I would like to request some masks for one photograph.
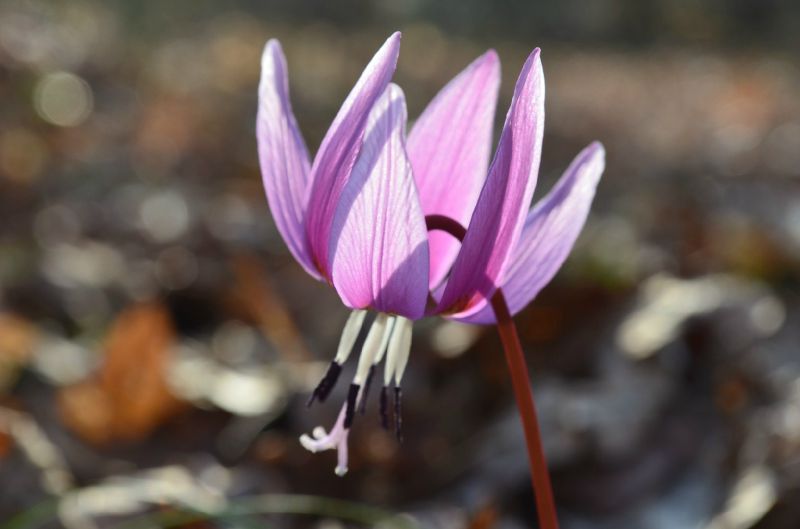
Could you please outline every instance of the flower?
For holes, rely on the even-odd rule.
[[[584,224],[604,163],[604,149],[596,142],[582,151],[549,194],[528,213],[537,178],[544,123],[544,81],[538,48],[530,54],[520,73],[494,158],[489,167],[492,128],[500,77],[498,57],[492,49],[477,59],[442,89],[423,112],[406,138],[406,107],[402,89],[389,82],[398,58],[400,35],[395,32],[373,57],[340,109],[311,164],[289,102],[286,63],[279,42],[270,39],[263,53],[257,124],[259,155],[265,191],[277,227],[295,258],[311,276],[332,284],[345,305],[353,310],[345,325],[335,358],[308,402],[327,400],[371,308],[377,312],[364,343],[346,401],[330,433],[318,427],[311,436],[301,436],[301,443],[312,452],[335,448],[339,451],[338,475],[347,471],[347,435],[357,410],[363,411],[376,366],[385,361],[379,412],[384,426],[388,426],[388,388],[393,382],[395,431],[400,432],[401,380],[410,354],[412,321],[434,314],[474,323],[493,323],[495,319],[489,300],[498,288],[503,288],[513,314],[525,307],[561,266]],[[426,229],[426,218],[444,218],[467,227],[461,244],[448,234]]]

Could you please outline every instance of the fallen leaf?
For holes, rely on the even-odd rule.
[[[36,327],[28,321],[20,317],[10,314],[0,314],[0,393],[6,388],[10,387],[16,378],[19,368],[28,362],[39,336]]]
[[[98,374],[91,379],[64,389],[59,396],[60,411],[66,424],[81,437],[95,444],[106,444],[114,440],[136,441],[144,438],[182,408],[182,403],[171,392],[167,382],[167,373],[172,357],[175,334],[169,313],[161,304],[151,303],[135,306],[123,312],[112,326],[104,346],[105,360]]]
[[[263,273],[263,265],[252,255],[239,255],[233,261],[235,284],[229,297],[229,303],[233,306],[232,311],[238,313],[258,326],[265,338],[274,344],[279,352],[289,361],[308,361],[311,357],[297,329],[285,304],[271,284],[268,277]]]

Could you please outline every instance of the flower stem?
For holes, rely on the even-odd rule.
[[[498,330],[501,338],[517,404],[523,425],[525,435],[532,482],[536,503],[540,529],[558,529],[558,522],[549,473],[543,448],[533,396],[531,391],[529,374],[517,332],[502,291],[498,289],[492,297],[491,302],[496,317]]]
[[[515,397],[523,425],[533,488],[535,498],[540,529],[558,529],[558,521],[547,464],[543,448],[533,396],[530,385],[530,377],[515,326],[502,291],[497,289],[491,300],[511,379]],[[454,219],[442,215],[428,215],[426,221],[428,230],[440,230],[449,233],[462,243],[467,230]]]

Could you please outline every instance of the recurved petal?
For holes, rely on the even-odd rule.
[[[315,278],[321,277],[313,264],[306,237],[304,224],[305,202],[309,177],[309,155],[291,108],[286,61],[279,42],[273,39],[268,41],[263,52],[256,129],[259,157],[263,183],[276,226],[296,260]]]
[[[315,264],[325,276],[330,277],[328,253],[332,222],[340,196],[358,155],[370,111],[377,100],[385,90],[395,70],[400,44],[400,33],[394,33],[382,46],[367,66],[342,106],[322,141],[311,170],[312,178],[307,200],[306,229],[311,252]]]
[[[428,256],[427,233],[411,169],[404,147],[406,112],[404,96],[400,88],[391,84],[372,110],[364,143],[349,180],[341,195],[331,231],[329,255],[333,284],[345,304],[356,309],[371,307],[377,310],[416,319],[423,315],[428,289]]]
[[[495,50],[490,50],[473,62],[441,90],[419,117],[409,134],[407,147],[419,193],[424,215],[445,215],[467,226],[484,181],[490,153],[494,116],[500,79],[500,64]],[[430,287],[434,288],[445,278],[460,248],[460,243],[447,234],[438,231],[429,233],[430,261]]]
[[[519,76],[497,149],[460,250],[437,308],[437,312],[461,312],[490,297],[502,280],[508,259],[522,229],[536,183],[540,159],[544,117],[544,80],[538,48],[527,59]]]
[[[605,153],[602,144],[595,142],[583,150],[575,159],[548,195],[538,203],[529,214],[517,245],[514,249],[502,288],[512,315],[517,313],[530,303],[539,292],[552,278],[561,266],[570,252],[585,222],[595,194],[595,190],[605,165]],[[472,323],[495,323],[493,310],[485,302],[466,314],[455,314],[453,318]]]

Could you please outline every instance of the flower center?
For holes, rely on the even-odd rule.
[[[403,316],[378,313],[371,325],[363,344],[354,376],[350,385],[345,403],[333,428],[328,434],[321,428],[314,429],[313,436],[302,436],[301,441],[306,448],[314,452],[336,448],[339,453],[338,475],[347,471],[347,435],[357,412],[365,414],[368,394],[378,365],[384,361],[383,383],[380,396],[380,414],[382,427],[389,429],[389,388],[393,385],[393,405],[394,429],[398,440],[402,440],[401,431],[401,381],[409,358],[413,323]],[[367,310],[356,310],[351,313],[343,330],[336,355],[308,401],[308,407],[316,400],[323,402],[328,398],[340,376],[344,363],[348,360],[365,320]]]

